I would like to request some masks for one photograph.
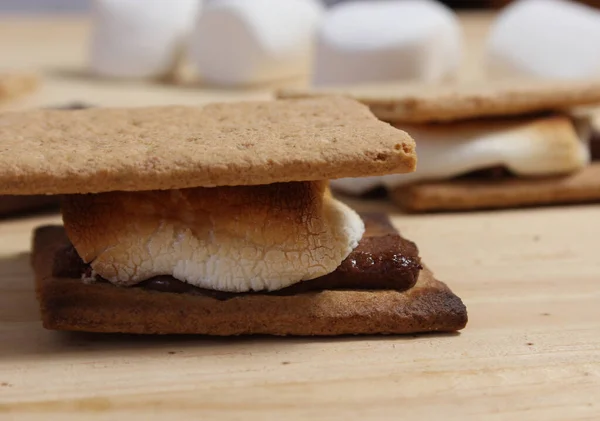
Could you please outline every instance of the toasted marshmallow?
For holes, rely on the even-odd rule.
[[[142,192],[115,192],[92,195],[67,196],[63,205],[63,219],[68,236],[81,257],[100,276],[117,285],[129,286],[159,275],[167,275],[199,287],[222,291],[240,292],[280,289],[300,281],[312,279],[333,272],[357,245],[364,232],[364,225],[358,214],[331,196],[326,182],[295,182],[260,186],[201,188],[178,190]]]
[[[198,21],[189,43],[189,54],[191,62],[196,66],[203,80],[213,84],[237,86],[262,83],[303,76],[309,74],[314,34],[325,10],[319,0],[220,0],[207,3]]]
[[[97,76],[123,78],[147,78],[164,76],[172,70],[184,42],[192,29],[202,0],[180,0],[174,1],[152,0],[95,0],[92,18],[93,25],[89,61],[90,71]]]
[[[478,121],[449,124],[427,125],[402,125],[402,129],[406,131],[415,139],[419,158],[417,169],[414,173],[357,179],[349,178],[332,181],[332,186],[339,190],[352,194],[362,194],[382,185],[391,188],[420,181],[449,179],[473,171],[502,165],[517,176],[542,176],[566,174],[582,168],[590,162],[589,149],[587,145],[589,134],[589,122],[582,118],[575,122],[567,116],[558,115],[535,119],[510,119],[491,121]]]
[[[569,79],[596,77],[600,76],[600,56],[597,51],[600,40],[600,11],[572,1],[556,0],[521,0],[513,3],[501,12],[494,23],[490,33],[485,54],[485,58],[489,74],[495,77],[527,77]]]
[[[371,1],[353,1],[336,5],[327,13],[317,39],[317,50],[313,80],[315,85],[334,85],[393,80],[419,80],[429,82],[436,82],[456,75],[460,62],[462,46],[462,36],[459,23],[454,13],[441,3],[431,0],[373,0]]]

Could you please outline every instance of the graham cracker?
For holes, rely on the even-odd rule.
[[[78,279],[53,277],[54,257],[59,250],[69,244],[63,228],[59,226],[45,226],[37,229],[34,234],[32,259],[36,280],[36,287],[44,328],[56,330],[148,334],[199,334],[223,336],[256,334],[287,335],[398,334],[436,331],[447,332],[461,330],[467,324],[467,313],[464,304],[446,285],[435,279],[429,270],[423,269],[415,287],[403,292],[388,290],[331,290],[286,296],[262,295],[243,295],[225,300],[220,300],[208,296],[145,290],[137,287],[124,288],[105,283],[86,284]]]
[[[0,143],[5,151],[0,156],[0,194],[58,194],[91,193],[120,190],[129,191],[154,190],[235,185],[253,185],[279,182],[320,180],[342,177],[379,175],[414,171],[416,161],[414,142],[408,134],[376,119],[366,106],[348,98],[330,97],[315,99],[212,104],[202,107],[95,108],[76,110],[42,110],[0,114]]]
[[[466,210],[512,208],[556,204],[572,204],[579,203],[600,202],[600,163],[594,163],[579,172],[565,176],[534,178],[511,177],[504,179],[487,180],[483,179],[455,179],[436,182],[420,183],[400,187],[390,190],[389,194],[393,201],[406,211],[415,212],[440,211],[461,211]]]
[[[11,217],[33,212],[49,210],[58,210],[60,203],[60,196],[50,195],[34,195],[30,196],[20,195],[0,195],[0,217]],[[87,108],[91,106],[81,102],[74,102],[63,105],[50,107],[56,109],[63,109],[67,110]]]
[[[26,73],[0,73],[0,101],[5,101],[14,99],[31,92],[37,89],[40,84],[40,79],[36,74]]]
[[[420,123],[452,121],[488,117],[495,117],[538,113],[550,111],[560,111],[574,107],[600,103],[600,80],[560,81],[538,80],[504,80],[484,82],[436,85],[407,83],[388,83],[337,87],[317,89],[290,89],[282,90],[277,93],[278,98],[298,98],[340,95],[351,97],[369,106],[374,114],[383,121]]]

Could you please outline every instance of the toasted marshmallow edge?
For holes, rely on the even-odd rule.
[[[590,122],[586,117],[574,118],[563,115],[555,115],[534,119],[507,119],[431,125],[402,125],[402,129],[409,133],[415,140],[418,159],[417,169],[414,173],[389,175],[378,177],[332,179],[331,187],[348,194],[360,195],[380,186],[392,188],[417,182],[449,179],[469,172],[499,166],[503,166],[516,175],[526,177],[558,175],[572,173],[586,166],[590,160],[589,144]]]
[[[326,182],[300,182],[259,186],[200,188],[180,190],[141,192],[118,192],[67,196],[63,205],[63,221],[69,238],[84,261],[89,263],[96,274],[116,285],[131,286],[158,275],[170,275],[179,280],[206,289],[235,292],[277,290],[301,281],[316,278],[333,272],[358,244],[365,230],[364,224],[357,213],[331,196]]]

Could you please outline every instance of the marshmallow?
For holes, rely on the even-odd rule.
[[[410,133],[417,143],[418,163],[417,170],[412,173],[355,179],[349,178],[331,181],[332,187],[350,194],[363,194],[381,185],[390,188],[421,181],[449,179],[473,171],[502,165],[518,176],[542,176],[566,174],[579,170],[589,163],[590,157],[588,144],[590,122],[584,119],[573,121],[567,116],[551,116],[534,120],[507,120],[471,122],[437,125],[403,125],[402,129]]]
[[[117,285],[130,286],[155,276],[167,275],[199,287],[223,291],[239,292],[281,289],[294,283],[319,277],[333,272],[358,244],[365,230],[364,224],[357,213],[332,197],[325,181],[251,186],[203,188],[141,192],[114,192],[91,195],[72,195],[65,198],[63,209],[63,220],[70,239],[84,261],[89,262],[96,274]]]
[[[419,80],[427,82],[435,82],[456,75],[459,66],[462,46],[462,34],[456,17],[451,10],[436,1],[428,0],[406,0],[386,1],[374,0],[343,3],[333,7],[326,16],[318,37],[316,59],[313,81],[315,85],[328,85],[391,80]]]
[[[207,4],[198,22],[190,41],[189,50],[190,61],[196,66],[202,78],[207,82],[220,85],[248,85],[307,75],[310,70],[310,61],[315,32],[325,11],[319,0],[218,0]]]
[[[93,25],[89,61],[90,71],[98,76],[124,78],[145,78],[165,76],[175,67],[178,54],[187,36],[192,29],[201,4],[201,0],[178,0],[174,1],[152,0],[95,0],[92,17]]]
[[[600,12],[587,6],[563,0],[521,0],[504,9],[497,19],[492,28],[486,49],[485,58],[489,74],[494,77],[533,77],[571,79],[600,76]]]

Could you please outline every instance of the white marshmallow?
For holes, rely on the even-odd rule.
[[[502,11],[492,28],[486,50],[486,62],[489,74],[494,77],[533,77],[571,79],[600,76],[600,12],[584,5],[562,0],[522,0],[514,3]]]
[[[169,73],[175,64],[177,56],[186,38],[192,29],[201,5],[201,0],[176,0],[172,1],[156,0],[95,0],[92,17],[93,25],[89,59],[90,70],[94,74],[105,77],[130,78],[146,78],[162,76]]]
[[[238,292],[280,289],[301,281],[318,278],[334,271],[358,245],[366,229],[358,213],[331,196],[326,181],[291,183],[285,188],[275,185],[205,188],[140,192],[114,192],[91,195],[72,195],[66,198],[63,207],[63,220],[70,239],[84,261],[88,262],[97,275],[117,285],[130,286],[159,275],[169,275],[196,286],[216,290]]]
[[[328,85],[391,80],[417,80],[433,82],[454,76],[457,72],[460,62],[462,46],[462,34],[456,17],[452,11],[440,3],[430,0],[406,0],[386,1],[374,0],[372,1],[354,1],[334,6],[327,15],[318,37],[316,60],[313,81],[315,85]]]
[[[392,188],[421,181],[449,179],[473,171],[498,166],[503,166],[518,176],[542,176],[566,174],[579,170],[590,162],[588,141],[589,136],[590,122],[584,119],[574,121],[564,116],[552,116],[535,120],[518,120],[470,122],[443,125],[403,125],[402,129],[407,131],[416,140],[418,160],[417,170],[413,173],[388,175],[379,177],[349,178],[331,181],[332,187],[350,194],[363,194],[379,186]]]
[[[190,60],[197,68],[203,80],[213,84],[226,85],[248,85],[307,75],[310,70],[310,60],[315,33],[325,10],[319,0],[215,0],[207,4],[199,20],[190,41],[189,52]]]

